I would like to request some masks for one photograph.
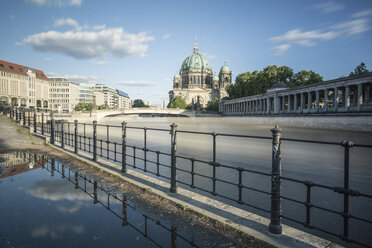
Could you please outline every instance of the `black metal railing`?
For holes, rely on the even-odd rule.
[[[282,234],[281,219],[285,219],[312,229],[337,237],[344,241],[357,244],[362,246],[371,247],[369,243],[350,238],[350,220],[367,224],[370,231],[372,226],[372,220],[351,213],[349,206],[351,197],[356,199],[363,198],[371,200],[372,195],[352,189],[349,182],[350,172],[350,149],[357,147],[371,149],[372,145],[355,144],[349,141],[331,142],[299,139],[281,138],[281,130],[277,126],[271,130],[273,137],[179,130],[177,129],[177,125],[173,124],[167,129],[129,126],[124,122],[120,125],[106,125],[98,124],[94,120],[92,124],[75,122],[55,121],[52,113],[47,122],[45,133],[50,136],[51,144],[58,142],[62,148],[68,146],[74,148],[75,153],[82,151],[92,155],[92,160],[96,161],[98,157],[121,164],[121,172],[126,173],[129,167],[163,179],[170,182],[170,192],[177,193],[177,188],[179,184],[211,194],[216,197],[220,197],[260,211],[265,215],[270,215],[269,232],[276,234]],[[343,148],[343,185],[333,186],[282,175],[281,164],[281,148],[283,142],[334,146]],[[224,137],[244,139],[254,142],[258,140],[265,141],[272,141],[271,158],[272,164],[270,173],[249,168],[237,167],[216,160],[218,137]],[[177,154],[177,134],[210,136],[212,140],[211,155],[211,160]],[[312,223],[312,213],[315,210],[340,216],[343,220],[342,233],[338,233]],[[343,199],[342,211],[324,207],[313,202],[314,189],[323,189],[334,195],[341,195]],[[159,138],[165,134],[170,136],[170,147],[166,149],[150,149],[147,143],[149,132],[160,132]],[[295,198],[282,193],[281,182],[290,182],[305,187],[306,192],[305,201],[300,198]],[[304,211],[305,218],[295,218],[282,210],[282,200],[298,204],[304,208],[296,208],[296,211]],[[247,175],[263,177],[262,185],[271,185],[271,190],[248,185],[243,180]],[[243,200],[243,191],[250,191],[261,195],[271,202],[263,205],[251,200]],[[129,144],[127,140],[128,134],[133,131],[143,131],[143,145]],[[235,193],[219,191],[216,186],[220,184],[227,185],[235,188]],[[209,186],[200,186],[195,183],[196,177],[210,182]],[[210,174],[197,172],[195,168],[206,165]],[[223,169],[229,175],[235,175],[233,180],[229,180],[223,175],[217,173]],[[190,165],[190,170],[177,165],[181,160]],[[34,125],[36,128],[38,120],[34,112]],[[10,117],[14,118],[14,111],[10,110]],[[176,177],[181,173],[188,177]],[[30,112],[26,112],[26,116],[30,119]],[[110,136],[110,133],[116,133],[115,137]],[[121,133],[121,137],[117,137],[117,133]]]

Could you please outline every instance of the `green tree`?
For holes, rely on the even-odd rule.
[[[319,82],[322,82],[323,80],[322,76],[316,73],[311,70],[309,71],[303,70],[293,75],[292,79],[286,84],[291,88],[304,85],[311,84]]]
[[[176,96],[176,97],[172,99],[169,103],[167,107],[169,108],[173,108],[186,109],[187,107],[187,105],[184,99],[180,96]]]
[[[312,71],[307,71],[303,70],[295,74],[294,74],[292,69],[286,66],[282,66],[270,65],[265,68],[261,71],[246,72],[238,75],[236,78],[235,83],[231,85],[227,88],[227,92],[231,99],[260,94],[266,93],[267,90],[272,87],[275,83],[280,82],[284,82],[290,87],[295,87],[307,84],[310,84],[322,81],[322,77],[318,74]]]
[[[97,110],[102,110],[106,108],[105,104],[100,105],[96,106]]]
[[[133,102],[132,107],[136,108],[141,107],[148,107],[148,106],[144,104],[143,100],[139,99],[135,99]]]
[[[365,63],[363,62],[361,62],[361,64],[355,67],[354,72],[352,72],[348,75],[351,76],[355,76],[364,74],[369,72],[369,71],[366,67]]]
[[[93,104],[91,103],[80,102],[75,106],[74,110],[77,111],[88,111],[92,110],[93,106]]]
[[[206,108],[207,111],[213,111],[218,112],[219,110],[219,99],[217,98],[216,97],[213,101],[209,101]]]

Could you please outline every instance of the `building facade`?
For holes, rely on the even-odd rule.
[[[93,88],[91,84],[84,83],[80,83],[79,86],[79,102],[92,103],[93,101]]]
[[[221,68],[218,76],[213,74],[213,71],[208,60],[204,55],[200,54],[196,41],[195,43],[194,52],[184,60],[180,69],[179,73],[176,74],[173,79],[173,90],[169,91],[169,102],[177,96],[181,96],[185,100],[187,104],[198,104],[202,107],[206,107],[208,102],[212,101],[216,98],[221,99],[224,97],[228,96],[226,89],[232,82],[232,73],[229,67],[225,63]]]
[[[128,94],[124,92],[104,84],[97,84],[93,85],[93,91],[99,91],[103,93],[104,93],[105,99],[105,105],[110,108],[115,109],[127,108],[131,107],[131,101]]]
[[[105,94],[103,92],[99,91],[93,91],[93,97],[94,97],[96,102],[96,106],[106,105],[105,104]]]
[[[1,60],[0,61],[0,102],[3,104],[33,108],[46,109],[49,107],[49,80],[43,71],[20,65]]]
[[[50,90],[49,94],[50,102],[50,107],[53,111],[64,112],[72,112],[77,104],[79,103],[79,84],[68,80],[66,78],[58,77],[50,77]]]

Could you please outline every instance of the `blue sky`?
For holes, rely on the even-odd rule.
[[[168,1],[138,0],[134,1],[94,0],[0,0],[0,59],[42,70],[49,75],[62,75],[76,81],[105,83],[128,93],[132,99],[141,98],[159,106],[162,99],[168,99],[168,92],[172,87],[172,78],[179,69],[184,58],[192,53],[195,37],[198,43],[199,52],[207,56],[216,74],[226,60],[235,75],[248,71],[260,70],[269,65],[285,65],[293,68],[295,72],[303,69],[312,70],[322,75],[325,80],[347,75],[362,61],[366,63],[368,69],[372,71],[372,0],[335,1],[261,1],[235,0],[227,1],[209,0]]]

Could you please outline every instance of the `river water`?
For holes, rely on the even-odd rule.
[[[170,129],[170,124],[176,123],[179,130],[236,134],[270,137],[268,139],[228,137],[216,136],[216,161],[224,165],[243,168],[264,173],[271,173],[271,129],[275,126],[275,122],[271,126],[246,124],[245,118],[194,118],[170,117],[156,118],[115,116],[105,118],[99,123],[120,126],[122,121],[128,122],[128,145],[132,145],[142,148],[144,144],[144,130],[134,129],[130,127],[143,127],[165,129]],[[281,145],[282,167],[282,176],[332,186],[343,187],[344,179],[344,147],[341,146],[282,141]],[[357,144],[372,144],[372,132],[343,131],[281,126],[283,138],[293,138],[311,140],[339,142],[347,139]],[[371,195],[372,191],[372,148],[350,148],[350,188]],[[213,161],[212,135],[189,134],[177,132],[177,155],[194,158],[205,161]],[[311,224],[320,228],[342,235],[343,229],[343,219],[340,215],[315,208],[310,208]],[[343,212],[343,195],[336,193],[332,190],[313,187],[311,194],[311,203],[320,207],[330,209],[337,212]],[[217,166],[216,177],[227,182],[216,182],[216,193],[238,200],[238,187],[229,183],[238,184],[238,171],[233,169],[225,169]],[[154,131],[147,130],[147,149],[170,153],[170,132]],[[372,199],[361,197],[350,197],[350,214],[355,216],[372,221]],[[372,224],[350,219],[350,239],[358,240],[368,244],[372,244]],[[242,180],[242,185],[270,193],[271,183],[269,176],[244,172]],[[270,195],[243,188],[242,197],[243,202],[266,210],[270,210]],[[306,202],[306,188],[304,184],[282,180],[282,195],[302,202]],[[282,215],[304,222],[306,218],[306,207],[302,204],[282,199]],[[121,143],[121,127],[110,129],[107,137],[107,128],[103,126],[98,126],[98,139]],[[205,163],[195,162],[195,173],[211,177],[213,171],[210,165]],[[201,176],[195,176],[195,186],[212,192],[212,180]],[[300,228],[326,238],[340,242],[338,238],[305,228],[303,226],[284,219],[284,223]],[[133,149],[128,148],[128,163],[143,169],[144,165],[143,161],[139,159],[134,160],[130,157],[134,153]],[[191,160],[178,158],[177,165],[180,169],[191,171]],[[178,180],[190,184],[191,180],[190,173],[178,172]],[[238,206],[266,217],[270,217],[267,213],[250,207],[243,204]],[[156,153],[147,152],[147,160],[156,161]],[[160,162],[169,165],[170,156],[160,156]],[[169,177],[169,167],[160,168],[160,173]],[[147,162],[147,170],[156,172],[155,164]],[[136,156],[143,158],[144,154],[142,150],[136,148]],[[86,126],[86,134],[92,133],[91,126]],[[197,192],[211,196],[211,194],[194,189]],[[179,185],[190,190],[189,186]],[[84,132],[80,126],[79,133]],[[109,158],[115,156],[110,153]]]

